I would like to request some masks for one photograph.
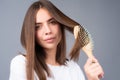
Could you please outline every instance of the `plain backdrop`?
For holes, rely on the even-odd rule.
[[[120,48],[120,0],[50,0],[53,4],[57,6],[60,10],[71,18],[77,21],[78,22],[88,30],[91,34],[93,38],[94,44],[94,54],[99,61],[100,63],[103,67],[105,74],[103,79],[101,80],[119,80],[120,74]],[[19,52],[24,52],[24,50],[21,46],[20,41],[20,37],[21,29],[25,14],[28,8],[35,0],[0,0],[0,80],[7,80],[9,79],[10,67],[10,62],[12,58],[16,56]],[[70,49],[71,49],[74,42],[74,40],[73,35],[68,32],[67,33],[67,53],[69,53]],[[81,67],[83,70],[83,67],[87,59],[87,57],[81,50],[80,58],[78,63]]]

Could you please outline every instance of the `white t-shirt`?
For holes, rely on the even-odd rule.
[[[81,69],[77,63],[71,60],[72,61],[68,61],[66,67],[65,65],[59,66],[55,66],[48,64],[47,64],[50,69],[52,73],[53,77],[47,77],[47,80],[85,80],[85,78]],[[26,63],[25,65],[26,60],[24,56],[20,55],[19,55],[15,57],[14,57],[11,62],[10,69],[10,73],[9,80],[27,80],[26,77],[26,65],[25,67]],[[33,75],[35,75],[35,79],[33,80],[39,80],[36,73]]]

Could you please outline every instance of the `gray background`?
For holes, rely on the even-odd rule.
[[[92,36],[94,41],[94,54],[97,58],[103,67],[105,74],[104,79],[101,80],[119,80],[120,72],[120,47],[120,4],[120,0],[51,0],[57,7],[67,15],[73,19],[77,21],[88,29]],[[12,58],[18,54],[18,52],[20,52],[24,51],[22,47],[21,46],[19,38],[20,36],[21,28],[26,11],[30,4],[36,0],[0,0],[0,80],[8,80],[9,76],[9,72],[10,62]],[[74,43],[73,35],[68,33],[67,34],[67,45],[68,47],[67,50],[68,53],[71,48],[72,44],[73,41]],[[85,54],[81,51],[80,60],[79,58],[79,63],[82,69],[87,58]]]

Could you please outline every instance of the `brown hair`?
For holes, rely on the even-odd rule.
[[[26,64],[27,80],[33,80],[34,78],[34,71],[36,72],[40,80],[46,80],[46,73],[47,75],[47,76],[51,76],[50,71],[45,62],[46,55],[44,49],[39,45],[37,43],[35,39],[35,26],[36,18],[36,14],[39,9],[43,7],[48,10],[53,17],[53,18],[59,22],[61,28],[62,38],[60,42],[57,47],[57,51],[56,60],[60,65],[65,65],[66,59],[66,50],[65,33],[65,29],[69,30],[72,34],[73,32],[74,26],[79,25],[79,26],[82,31],[82,35],[79,34],[78,36],[83,36],[87,34],[87,33],[83,27],[78,23],[71,19],[65,15],[49,1],[47,0],[41,0],[33,3],[29,8],[27,12],[23,23],[21,35],[21,43],[22,45],[25,49],[27,54],[26,55],[27,62]],[[70,57],[71,59],[76,60],[79,56],[79,52],[81,48],[85,45],[84,41],[82,40],[86,39],[82,37],[78,37],[76,40],[74,45],[72,49],[71,48]]]

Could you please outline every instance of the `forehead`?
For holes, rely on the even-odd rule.
[[[52,17],[50,13],[49,13],[47,9],[43,8],[40,8],[37,13],[36,16],[36,23],[40,22],[44,22],[51,18]]]

